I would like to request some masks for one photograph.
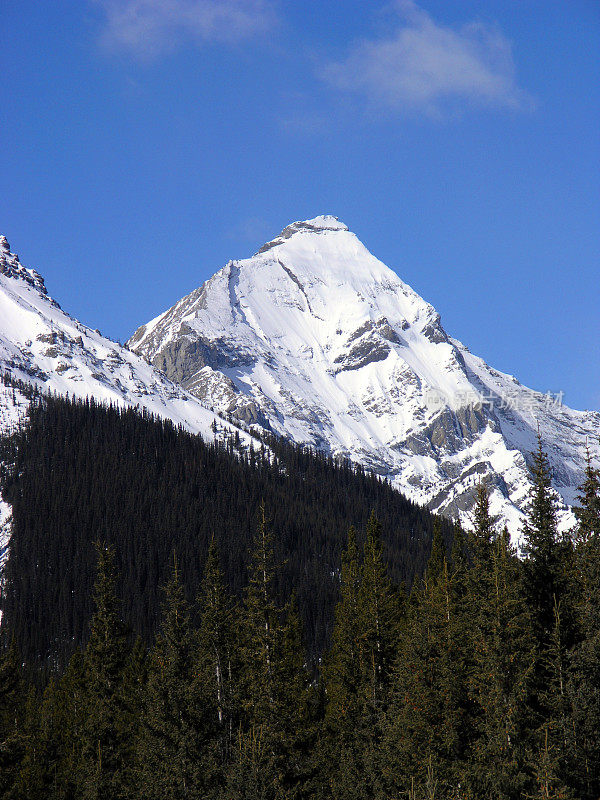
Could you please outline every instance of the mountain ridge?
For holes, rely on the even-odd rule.
[[[291,224],[249,258],[229,262],[203,284],[133,334],[127,345],[218,411],[359,463],[387,477],[411,499],[468,523],[476,482],[485,477],[492,487],[492,509],[516,531],[520,527],[529,487],[526,458],[535,447],[538,423],[555,471],[555,487],[562,499],[561,524],[566,529],[573,520],[566,506],[572,504],[583,471],[585,438],[599,440],[600,413],[577,412],[560,405],[559,399],[525,388],[515,378],[496,371],[445,332],[438,312],[369,251],[345,224],[330,214]]]
[[[51,391],[80,398],[93,397],[101,402],[133,407],[167,419],[210,440],[214,438],[213,425],[237,431],[233,424],[227,425],[193,396],[125,347],[83,324],[63,310],[49,294],[40,273],[21,264],[18,254],[11,252],[6,236],[0,236],[0,371],[46,392]],[[0,401],[0,434],[22,418],[27,403],[20,397],[13,403],[13,393],[3,392]],[[240,435],[247,445],[253,440],[247,433],[240,431]]]

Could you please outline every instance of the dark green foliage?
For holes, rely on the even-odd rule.
[[[236,685],[234,681],[239,673],[239,665],[233,605],[226,592],[215,541],[211,540],[198,602],[201,612],[197,666],[199,678],[205,688],[208,704],[213,714],[213,723],[216,734],[218,757],[222,762],[227,762],[232,752],[234,732],[237,728],[239,716],[235,693]]]
[[[561,600],[564,587],[564,575],[561,562],[565,555],[563,544],[558,535],[555,502],[552,494],[550,469],[547,454],[543,451],[541,438],[538,438],[538,451],[532,455],[533,460],[532,475],[533,486],[527,518],[523,526],[524,554],[526,558],[524,566],[525,589],[537,628],[538,639],[541,645],[548,642],[554,625],[554,612],[556,604]]]
[[[528,730],[530,719],[531,686],[534,673],[536,648],[522,583],[521,564],[517,558],[506,529],[500,535],[488,524],[489,516],[485,511],[479,518],[487,521],[475,530],[476,541],[471,572],[469,600],[473,605],[472,655],[473,659],[469,690],[472,699],[476,742],[469,767],[466,771],[466,780],[475,797],[503,800],[519,796],[527,788],[529,750],[531,734]],[[482,491],[477,504],[488,505],[487,491]]]
[[[95,564],[94,541],[101,538],[114,546],[122,580],[119,587],[126,622],[148,644],[156,630],[161,601],[160,588],[167,581],[170,553],[178,552],[187,598],[190,603],[198,594],[209,545],[213,538],[220,553],[227,590],[240,597],[247,578],[248,557],[260,501],[270,510],[276,560],[283,565],[275,579],[274,590],[281,604],[295,591],[312,660],[328,642],[338,585],[334,576],[349,524],[365,526],[372,509],[380,520],[390,575],[395,582],[411,582],[425,565],[434,517],[402,497],[384,482],[360,469],[269,436],[268,445],[278,458],[268,457],[260,441],[252,453],[236,454],[232,444],[210,445],[168,423],[127,411],[53,397],[33,398],[29,427],[4,445],[5,459],[13,465],[1,475],[3,496],[13,505],[13,530],[3,606],[4,616],[27,663],[52,670],[66,664],[74,648],[86,642],[92,610],[91,593]],[[451,539],[452,526],[444,522],[444,537]]]
[[[336,608],[332,647],[324,668],[326,704],[321,756],[327,761],[330,775],[328,785],[332,797],[340,798],[371,797],[381,784],[379,773],[379,751],[382,735],[382,722],[389,703],[392,669],[398,642],[402,602],[401,595],[390,582],[382,552],[380,524],[373,513],[369,520],[361,559],[356,544],[356,531],[350,528],[346,550],[343,554],[340,587],[340,600]]]
[[[277,567],[274,555],[272,530],[261,502],[252,551],[248,585],[245,591],[239,618],[238,632],[240,661],[240,675],[238,685],[238,700],[242,710],[238,748],[233,768],[237,769],[251,757],[264,759],[262,766],[263,778],[269,774],[268,782],[274,797],[284,794],[290,798],[300,795],[307,768],[304,739],[307,735],[309,674],[306,669],[298,614],[293,601],[283,608],[277,603],[274,586]]]
[[[600,537],[600,471],[593,466],[590,454],[588,449],[585,479],[580,488],[578,499],[580,504],[573,509],[578,521],[578,539],[584,541]]]
[[[436,531],[429,564],[422,582],[414,588],[402,629],[393,679],[393,693],[387,719],[383,758],[383,773],[389,792],[396,786],[408,793],[413,785],[424,785],[434,780],[442,793],[460,783],[464,763],[468,757],[471,732],[470,705],[467,682],[471,650],[469,622],[463,611],[463,599],[456,587],[462,587],[463,575],[453,571],[446,558],[439,533]]]
[[[572,748],[570,769],[575,776],[579,796],[588,800],[600,798],[600,680],[600,472],[592,465],[589,454],[585,480],[581,488],[579,498],[580,505],[575,511],[579,523],[575,538],[576,544],[574,559],[575,573],[576,618],[578,629],[578,637],[575,645],[567,655],[567,671],[566,688],[571,712]]]
[[[103,542],[96,545],[97,557],[97,573],[93,598],[95,609],[91,623],[91,633],[84,655],[83,725],[81,729],[80,756],[77,766],[77,781],[82,797],[97,800],[109,800],[125,796],[123,768],[124,762],[123,755],[132,745],[133,731],[128,719],[127,701],[123,694],[123,674],[128,655],[125,632],[115,588],[116,580],[113,550]]]
[[[18,774],[20,763],[25,751],[25,744],[31,725],[30,715],[26,716],[24,706],[25,691],[21,673],[17,649],[13,639],[9,646],[4,648],[0,655],[0,797],[5,795],[9,796],[9,790]]]
[[[571,537],[559,537],[546,460],[541,444],[536,455],[531,510],[525,527],[527,557],[517,558],[507,530],[498,531],[490,514],[486,484],[478,486],[474,532],[434,521],[433,538],[427,535],[428,515],[419,517],[423,539],[406,550],[392,516],[407,508],[380,482],[272,440],[281,462],[276,466],[258,449],[246,458],[204,444],[161,423],[91,406],[39,400],[29,432],[4,449],[18,464],[2,476],[15,502],[17,524],[0,653],[0,800],[148,799],[239,800],[548,800],[597,800],[600,796],[600,586],[599,475],[589,461],[577,511],[579,526]],[[416,573],[407,598],[398,586],[398,556],[430,552],[423,575]],[[325,540],[338,542],[349,515],[343,493],[359,525],[350,527],[344,551],[321,549],[318,568],[309,547]],[[83,597],[90,536],[100,534],[115,541],[97,546],[94,590]],[[49,533],[56,534],[84,572],[63,577]],[[166,576],[157,631],[153,634],[153,578]],[[318,660],[314,620],[321,619],[330,645]],[[82,453],[70,462],[62,440],[74,447],[73,432],[81,433]],[[185,503],[214,526],[214,536],[188,513]],[[336,601],[332,623],[317,603]],[[141,482],[134,476],[131,453],[142,459]],[[42,597],[59,603],[38,619]],[[123,450],[124,471],[114,459],[116,441]],[[206,476],[223,481],[222,493],[205,483]],[[286,502],[299,514],[300,523],[280,507]],[[41,508],[28,511],[23,490]],[[375,513],[363,513],[368,497],[374,498]],[[156,487],[164,479],[176,502]],[[127,602],[129,632],[123,620],[121,598]],[[88,632],[66,644],[84,622]],[[142,496],[126,492],[126,476]],[[28,652],[25,659],[19,654],[19,635]],[[37,565],[47,555],[48,574]],[[59,433],[45,431],[50,420]],[[296,604],[294,586],[303,590]]]
[[[215,707],[211,702],[212,697],[197,671],[196,643],[182,586],[175,562],[165,593],[163,620],[149,661],[147,681],[137,747],[137,778],[135,784],[147,800],[177,800],[188,797],[203,798],[216,781],[216,762],[213,750],[214,732],[216,728]]]

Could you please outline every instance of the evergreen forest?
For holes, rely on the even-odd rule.
[[[0,798],[42,800],[92,799],[297,800],[521,800],[530,799],[598,800],[600,796],[600,473],[590,459],[575,511],[578,525],[567,535],[560,535],[549,467],[542,440],[532,458],[532,488],[520,555],[490,514],[488,487],[480,482],[471,532],[407,502],[379,477],[269,436],[247,451],[228,433],[212,446],[166,422],[114,408],[31,393],[30,423],[2,442],[2,493],[13,509],[12,539],[3,581],[0,665]]]

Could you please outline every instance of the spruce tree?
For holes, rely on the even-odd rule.
[[[538,434],[538,450],[533,456],[532,478],[533,482],[530,505],[523,529],[525,560],[523,566],[526,593],[531,612],[538,649],[535,678],[532,725],[537,721],[537,741],[533,751],[548,760],[551,753],[558,782],[568,785],[574,744],[569,695],[566,690],[568,683],[568,654],[576,641],[574,555],[571,540],[558,534],[555,501],[551,489],[549,460],[542,447],[541,438]]]
[[[84,655],[81,650],[75,650],[64,673],[57,682],[56,687],[48,686],[44,699],[47,737],[54,740],[57,751],[57,767],[54,773],[54,793],[57,798],[75,798],[80,792],[79,780],[82,746],[86,739],[87,685]]]
[[[538,450],[532,454],[533,464],[531,471],[532,477],[532,487],[528,512],[522,529],[525,587],[533,614],[538,638],[541,645],[547,643],[553,629],[555,604],[561,600],[561,547],[557,528],[556,509],[551,487],[551,475],[548,457],[543,449],[541,438],[538,434]]]
[[[444,792],[456,789],[461,782],[469,744],[469,701],[467,691],[467,663],[470,651],[470,635],[468,621],[464,617],[458,604],[440,530],[436,524],[429,564],[422,582],[413,588],[403,629],[393,676],[393,693],[387,716],[382,753],[382,774],[389,793],[409,792],[432,781]]]
[[[362,665],[362,677],[366,699],[374,719],[387,708],[390,680],[397,643],[400,612],[398,592],[393,588],[388,576],[381,543],[381,526],[373,512],[367,526],[358,597],[361,641],[360,646]]]
[[[348,532],[347,545],[341,556],[340,587],[340,598],[336,607],[331,648],[325,660],[323,670],[326,686],[326,724],[330,724],[336,729],[347,724],[349,732],[355,727],[361,672],[361,647],[358,627],[359,611],[360,567],[355,528],[351,527]]]
[[[578,496],[579,506],[574,509],[578,522],[575,534],[576,544],[575,556],[577,596],[576,613],[578,628],[578,641],[569,654],[569,677],[567,686],[572,712],[571,724],[574,731],[573,761],[572,766],[574,783],[582,800],[591,800],[600,796],[600,530],[600,474],[593,466],[588,452],[586,474]]]
[[[219,761],[224,766],[230,755],[238,719],[234,694],[234,681],[240,668],[236,660],[235,635],[232,603],[225,590],[223,575],[220,566],[216,543],[213,536],[210,543],[198,600],[201,613],[199,635],[198,662],[200,673],[210,696],[210,705],[215,711],[215,728],[218,738]]]
[[[273,706],[275,698],[277,641],[279,633],[279,617],[281,610],[276,602],[274,585],[275,567],[272,532],[266,517],[265,506],[262,502],[259,508],[256,533],[254,539],[248,580],[240,620],[240,654],[242,662],[242,701],[246,719],[252,724],[269,728],[273,722]]]
[[[196,671],[196,650],[189,612],[175,559],[171,576],[165,588],[162,623],[149,659],[147,686],[138,744],[138,782],[142,796],[148,800],[175,800],[204,797],[215,782],[215,758],[210,746],[216,721],[214,711],[208,704],[208,693],[200,683]]]
[[[240,660],[239,695],[241,699],[242,717],[235,755],[228,774],[228,786],[235,784],[234,777],[249,769],[260,773],[262,787],[269,797],[277,797],[283,793],[290,798],[301,795],[306,774],[305,755],[302,728],[306,723],[308,684],[308,675],[305,669],[299,619],[293,603],[282,609],[277,600],[274,587],[277,566],[274,557],[272,531],[266,516],[265,506],[261,503],[251,557],[250,572],[239,620]]]
[[[15,643],[12,639],[7,647],[5,639],[0,644],[4,648],[0,655],[0,796],[8,795],[17,777],[25,750],[22,727],[25,719],[26,699],[26,691],[21,672],[21,666]]]
[[[536,646],[522,584],[521,565],[511,544],[507,527],[490,545],[491,559],[474,557],[468,602],[472,605],[474,620],[472,644],[474,661],[470,679],[470,691],[475,707],[476,730],[472,758],[467,771],[467,783],[475,797],[485,797],[491,800],[513,800],[530,788],[528,768],[531,737],[528,727],[530,721],[529,706],[536,653]]]
[[[124,668],[128,653],[125,630],[116,593],[116,576],[113,548],[99,542],[96,547],[97,557],[97,571],[94,595],[95,610],[91,622],[91,634],[84,656],[84,673],[85,691],[83,699],[84,721],[82,728],[81,753],[78,769],[78,781],[82,798],[93,800],[110,800],[124,796],[125,788],[123,781],[121,752],[124,744],[122,737],[123,730],[122,717],[125,711],[120,692]]]
[[[318,753],[323,784],[322,792],[338,800],[360,800],[369,796],[370,787],[365,779],[369,767],[365,763],[365,756],[372,751],[372,730],[368,724],[365,705],[365,649],[364,633],[361,623],[361,567],[356,539],[356,531],[352,526],[348,533],[347,545],[341,557],[340,588],[340,598],[336,607],[331,648],[325,659],[323,669],[326,699],[323,739]]]
[[[580,504],[572,508],[577,519],[577,535],[578,541],[587,541],[592,538],[600,538],[600,471],[593,466],[589,447],[586,452],[586,463],[585,478],[581,486],[577,498]]]

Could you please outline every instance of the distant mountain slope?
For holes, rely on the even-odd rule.
[[[224,422],[192,395],[160,373],[143,359],[119,344],[86,327],[61,309],[57,302],[49,297],[42,276],[34,270],[25,268],[16,254],[11,252],[6,236],[0,236],[0,372],[49,392],[81,398],[92,397],[101,402],[130,407],[168,419],[209,441],[228,437],[229,433],[238,430],[234,425]],[[27,419],[28,399],[17,390],[0,384],[0,437]],[[11,531],[11,508],[0,496],[0,574],[6,560]],[[239,442],[242,450],[255,441],[245,431],[239,431]]]
[[[215,409],[359,463],[387,477],[410,498],[468,523],[476,481],[485,476],[492,487],[492,508],[518,533],[529,485],[526,457],[535,446],[538,425],[554,471],[554,484],[563,502],[561,525],[567,528],[573,519],[568,509],[583,474],[585,442],[599,452],[600,412],[575,412],[491,368],[443,330],[438,313],[377,258],[335,217],[323,216],[290,225],[250,259],[230,262],[204,284],[154,320],[139,328],[129,340],[129,347]]]
[[[56,301],[49,297],[41,274],[24,267],[16,254],[11,252],[6,237],[0,235],[0,370],[44,390],[82,398],[93,397],[98,401],[139,408],[182,425],[188,430],[212,440],[215,415],[198,400],[128,349],[85,326],[62,310]],[[0,398],[0,430],[14,418],[7,403]],[[241,432],[241,435],[248,444],[252,438]]]

